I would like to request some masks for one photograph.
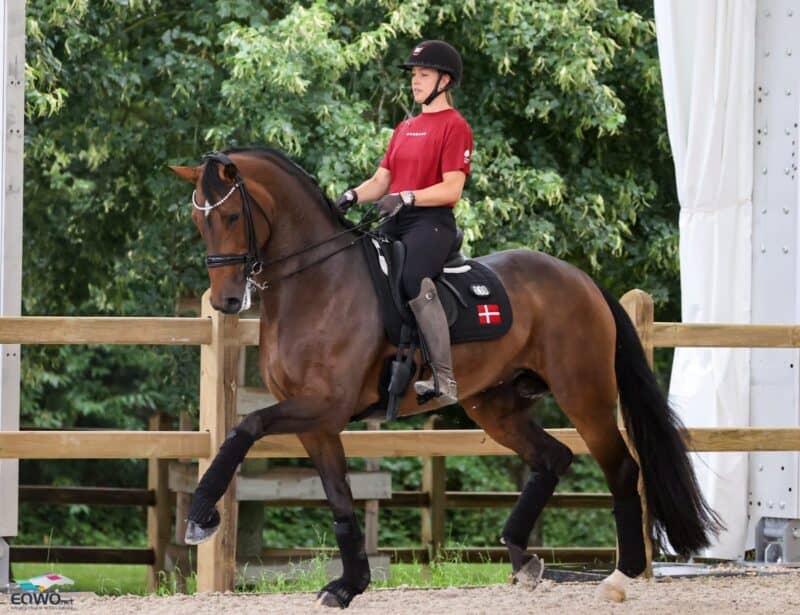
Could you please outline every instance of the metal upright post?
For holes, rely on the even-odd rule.
[[[0,316],[20,316],[21,300],[24,112],[25,26],[25,0],[5,0],[0,6],[0,102],[0,235]],[[20,348],[18,344],[0,344],[0,431],[15,431],[19,429],[19,368]],[[18,459],[0,460],[0,493],[5,494],[0,509],[0,537],[15,536],[18,528]],[[0,538],[0,584],[7,585],[9,574],[9,551],[6,541]]]
[[[0,538],[0,592],[5,591],[9,585],[10,553],[10,548],[6,541],[2,538]]]
[[[800,68],[800,8],[782,0],[759,0],[755,28],[755,96],[752,216],[751,323],[778,324],[797,322],[800,317],[800,190],[798,178],[798,148],[800,113],[798,72]],[[791,529],[800,526],[800,453],[791,451],[761,451],[749,453],[749,473],[741,476],[748,484],[746,503],[746,548],[756,547],[757,561],[783,550],[781,561],[800,563],[800,554],[794,544]],[[800,351],[796,348],[755,348],[750,351],[750,427],[800,427]],[[765,551],[764,543],[775,543],[773,548]],[[790,528],[786,540],[780,528]],[[729,531],[744,531],[729,525]]]

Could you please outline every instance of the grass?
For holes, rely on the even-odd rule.
[[[145,594],[147,589],[147,567],[142,565],[116,565],[29,563],[12,564],[12,571],[16,581],[23,580],[46,573],[58,573],[75,581],[75,586],[64,586],[60,589],[67,591],[85,591],[94,592],[101,595]]]
[[[75,581],[75,585],[62,588],[68,591],[89,591],[102,595],[147,594],[147,567],[139,565],[40,564],[14,564],[13,571],[16,580],[22,580],[45,573],[59,573]],[[508,564],[470,564],[453,561],[437,561],[428,566],[417,564],[391,564],[389,581],[374,580],[370,588],[389,588],[405,586],[427,588],[499,584],[507,582],[510,569]],[[299,568],[290,574],[274,574],[242,587],[243,591],[269,593],[317,591],[329,581],[326,569],[328,557],[319,555],[310,565]],[[163,595],[176,594],[174,580],[166,577],[161,580],[156,593]],[[190,593],[194,587],[194,578],[189,578],[188,583]]]

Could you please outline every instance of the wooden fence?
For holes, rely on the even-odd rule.
[[[163,459],[198,458],[200,473],[204,472],[235,420],[237,362],[240,346],[258,344],[258,321],[220,314],[212,309],[205,294],[200,318],[108,318],[0,317],[0,343],[43,344],[139,344],[200,345],[201,361],[199,431],[154,432],[104,431],[0,432],[0,458],[39,459],[100,459],[149,458],[156,494],[165,493]],[[639,290],[627,293],[621,301],[634,321],[650,361],[655,347],[800,347],[800,325],[698,325],[654,322],[652,299]],[[439,430],[435,431],[344,432],[343,441],[347,456],[421,456],[430,459],[455,455],[508,455],[514,453],[491,440],[480,430]],[[689,429],[690,445],[696,451],[800,451],[800,428],[745,428]],[[235,496],[230,489],[219,503],[224,525],[212,540],[198,547],[198,591],[224,591],[233,587],[235,531]],[[270,436],[259,441],[249,455],[255,457],[305,457],[305,453],[295,436]],[[573,429],[548,430],[577,453],[587,453],[585,445]],[[445,496],[430,502],[430,534],[440,532]],[[151,537],[170,533],[164,514],[149,514],[148,525]],[[431,469],[424,482],[441,494],[441,472]],[[153,569],[163,568],[164,552],[154,543]]]

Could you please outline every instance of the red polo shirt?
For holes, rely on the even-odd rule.
[[[391,171],[390,192],[423,189],[443,181],[443,174],[452,171],[463,171],[466,175],[470,175],[470,160],[473,148],[472,132],[468,124],[461,114],[453,108],[433,113],[422,113],[410,119],[402,121],[395,129],[385,155],[379,166]],[[445,204],[452,208],[455,203]]]

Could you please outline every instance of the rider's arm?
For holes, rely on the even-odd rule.
[[[456,203],[461,197],[466,178],[466,174],[462,171],[452,171],[443,173],[443,181],[426,188],[412,191],[415,198],[414,205],[418,207],[433,206],[439,206]]]
[[[375,201],[386,194],[389,189],[391,181],[391,172],[387,169],[383,167],[379,167],[372,177],[355,188],[359,203],[370,202]]]

